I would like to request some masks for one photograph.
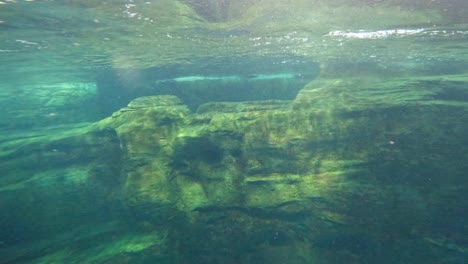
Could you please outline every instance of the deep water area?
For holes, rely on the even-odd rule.
[[[149,0],[99,1],[51,0],[5,1],[0,3],[0,264],[339,264],[468,264],[468,16],[468,1],[388,0],[327,1],[317,0]]]

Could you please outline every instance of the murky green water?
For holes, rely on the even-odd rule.
[[[383,1],[225,0],[19,1],[0,1],[0,214],[0,263],[244,263],[248,264],[353,263],[438,263],[462,264],[468,262],[467,186],[468,150],[468,1]]]

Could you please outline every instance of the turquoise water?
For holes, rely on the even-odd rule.
[[[20,1],[0,1],[0,216],[0,263],[164,263],[171,264],[244,263],[248,264],[423,263],[468,264],[468,185],[466,175],[468,168],[468,1],[385,1],[226,0]]]

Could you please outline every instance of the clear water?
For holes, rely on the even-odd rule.
[[[0,2],[0,203],[0,263],[398,263],[468,263],[467,187],[468,131],[468,1],[370,1],[152,0],[92,1],[17,0]]]

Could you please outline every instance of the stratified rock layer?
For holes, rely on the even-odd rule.
[[[1,167],[5,168],[0,191],[2,219],[10,228],[20,228],[14,219],[21,219],[24,226],[32,226],[33,220],[22,217],[24,213],[43,217],[34,225],[36,230],[49,230],[56,237],[71,237],[58,226],[48,226],[52,216],[50,207],[37,208],[38,197],[15,201],[16,196],[25,197],[34,191],[46,206],[57,200],[65,201],[53,207],[60,223],[72,226],[77,223],[65,216],[70,210],[95,224],[96,229],[67,242],[67,247],[56,246],[44,253],[38,243],[27,251],[27,258],[11,249],[10,245],[25,245],[25,240],[5,240],[3,250],[18,263],[41,263],[60,260],[69,263],[241,263],[459,263],[468,252],[466,237],[468,231],[464,222],[467,194],[466,177],[468,153],[468,123],[466,76],[450,76],[450,80],[443,77],[434,78],[380,79],[368,77],[343,79],[319,79],[307,85],[293,101],[271,101],[232,103],[211,103],[200,106],[197,114],[193,113],[174,96],[154,96],[138,98],[108,118],[97,123],[50,137],[40,136],[2,143]],[[90,214],[100,215],[105,209],[109,218],[96,217],[90,221]],[[73,200],[66,193],[77,193]]]

